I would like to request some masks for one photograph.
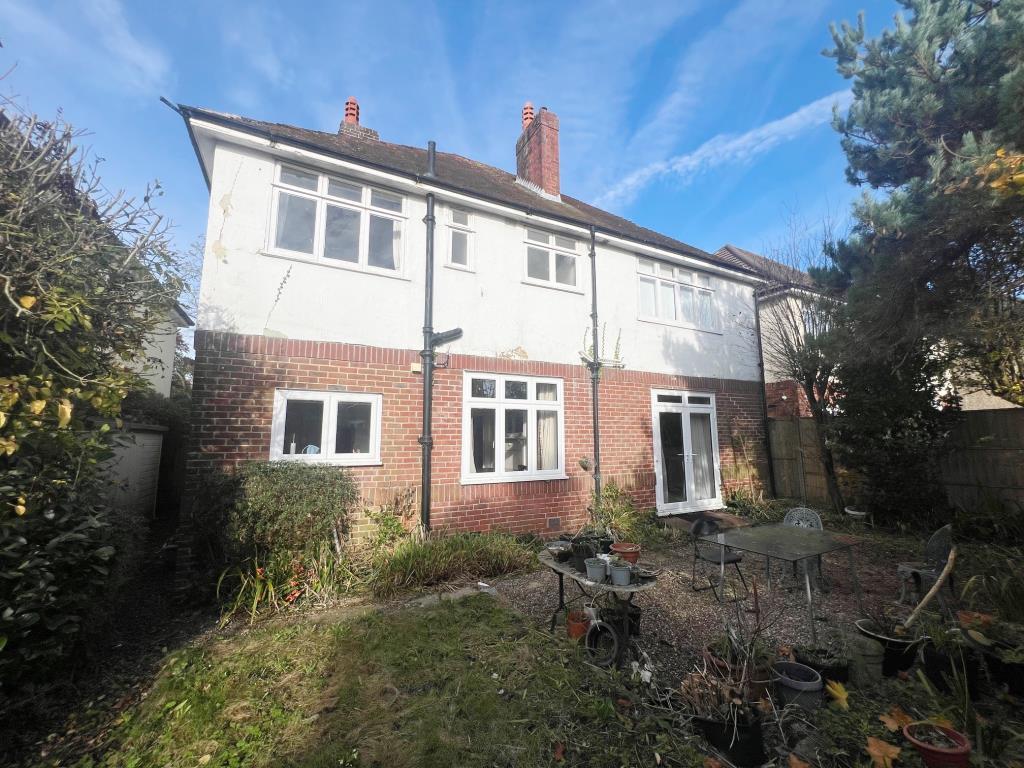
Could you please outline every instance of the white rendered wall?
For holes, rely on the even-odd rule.
[[[215,153],[198,328],[418,350],[422,344],[425,225],[425,198],[407,195],[404,231],[404,277],[394,278],[266,254],[275,158],[253,149],[218,143]],[[590,320],[590,266],[584,238],[580,236],[577,269],[581,294],[523,283],[525,268],[525,224],[491,212],[473,211],[475,272],[446,268],[448,252],[447,210],[442,201],[437,208],[435,330],[462,327],[465,336],[448,351],[490,356],[513,355],[546,362],[577,363]],[[599,242],[598,251],[599,313],[607,331],[609,356],[620,329],[622,354],[628,369],[719,378],[758,380],[752,285],[714,276],[722,322],[723,333],[710,333],[637,320],[638,285],[635,254]]]

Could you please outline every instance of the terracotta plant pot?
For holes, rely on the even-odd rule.
[[[995,617],[991,614],[965,610],[961,610],[957,612],[958,622],[963,629],[985,629],[991,627]]]
[[[917,750],[925,764],[930,768],[951,768],[970,765],[971,745],[966,736],[953,729],[925,722],[915,722],[903,726],[903,735]],[[957,745],[953,747],[942,747],[933,745],[915,736],[914,732],[926,727],[936,729],[941,732],[951,741]]]
[[[635,564],[638,562],[642,545],[624,542],[618,542],[611,545],[610,550],[611,553],[622,558],[631,564]]]
[[[574,640],[578,640],[587,634],[590,624],[590,619],[583,611],[570,611],[567,616],[566,625],[567,633],[570,639]]]

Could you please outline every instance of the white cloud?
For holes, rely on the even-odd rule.
[[[632,173],[607,191],[598,201],[600,205],[621,205],[631,200],[643,188],[656,179],[669,176],[680,177],[685,181],[721,165],[747,162],[783,143],[796,138],[810,129],[828,122],[832,117],[833,104],[845,109],[853,98],[849,90],[836,92],[806,105],[786,116],[764,124],[741,134],[719,134],[700,145],[696,150],[666,160],[653,162]]]

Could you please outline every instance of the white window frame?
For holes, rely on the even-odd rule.
[[[327,266],[393,277],[405,277],[407,266],[406,252],[408,239],[407,233],[408,203],[406,196],[398,192],[337,174],[328,174],[297,164],[286,162],[275,162],[274,179],[271,185],[271,207],[264,252],[271,255],[300,260]],[[313,254],[281,248],[276,245],[279,205],[282,192],[316,202]],[[357,262],[349,262],[324,256],[327,205],[360,212],[360,226]],[[396,221],[400,229],[400,241],[397,255],[398,265],[394,270],[369,265],[369,223],[371,215]],[[282,171],[285,167],[317,176],[317,190],[310,190],[293,186],[281,181]],[[360,201],[331,196],[328,192],[331,179],[360,188]],[[374,191],[397,198],[401,201],[401,212],[373,206],[370,202]]]
[[[709,333],[722,334],[722,313],[719,302],[716,277],[692,268],[676,265],[646,257],[638,256],[636,260],[637,284],[637,316],[640,321],[664,324]],[[701,293],[709,296],[711,311],[711,324],[706,326],[698,324],[697,300]],[[680,318],[680,299],[684,291],[690,291],[693,298],[695,322],[688,322]],[[653,284],[655,304],[654,316],[645,314],[641,297],[642,287],[645,282]],[[674,301],[673,318],[660,317],[663,287],[671,286]],[[672,269],[674,274],[670,277],[661,273],[667,269]],[[644,271],[644,264],[651,265],[651,271]]]
[[[462,463],[461,484],[468,485],[566,479],[565,462],[565,418],[564,383],[562,379],[475,371],[465,371],[463,384],[462,447]],[[473,408],[489,408],[495,410],[495,472],[479,473],[473,471],[472,419],[470,414]],[[525,471],[499,471],[498,466],[504,466],[504,429],[506,409],[527,410],[527,460],[529,469]],[[536,470],[537,442],[536,411],[556,411],[558,415],[558,467],[552,470]],[[495,380],[495,398],[472,397],[472,379]],[[528,400],[509,399],[504,396],[506,381],[526,381],[528,386]],[[536,384],[552,384],[556,386],[557,401],[536,400]]]
[[[301,463],[324,464],[342,466],[365,466],[381,464],[381,441],[382,395],[373,393],[337,392],[275,389],[271,435],[270,460],[297,461]],[[324,417],[322,425],[321,444],[327,450],[319,454],[290,454],[284,452],[286,405],[290,399],[324,402]],[[340,454],[333,451],[336,438],[338,404],[343,402],[362,403],[371,403],[371,419],[370,450],[367,454],[358,453]]]
[[[475,244],[474,215],[469,209],[458,207],[448,207],[448,235],[447,239],[448,251],[447,266],[457,270],[475,272]],[[460,232],[466,234],[467,246],[467,263],[463,265],[452,262],[454,232]],[[467,224],[463,225],[455,222],[454,217],[456,211],[463,213],[467,216]]]
[[[576,293],[584,293],[580,287],[581,275],[581,255],[579,251],[579,240],[576,236],[557,233],[540,227],[526,226],[524,230],[523,273],[523,282],[527,284]],[[529,248],[548,251],[549,280],[543,280],[529,276]],[[556,281],[557,254],[573,256],[575,266],[575,283],[571,285]],[[547,242],[532,240],[529,234],[531,230],[544,233],[548,238]],[[575,247],[571,249],[557,243],[556,238],[563,238],[573,240]]]
[[[705,511],[724,508],[720,451],[718,438],[716,397],[714,393],[703,391],[651,389],[652,428],[655,474],[655,487],[656,507],[658,515],[668,515],[691,511]],[[709,413],[712,443],[715,498],[669,503],[665,502],[662,484],[664,472],[659,415],[665,412],[680,413],[683,430],[684,451],[688,446],[690,452],[685,455],[684,462],[688,498],[694,478],[691,429],[689,416],[693,413]],[[680,396],[681,401],[677,403],[659,402],[658,395]],[[708,398],[710,403],[690,403],[690,398]]]

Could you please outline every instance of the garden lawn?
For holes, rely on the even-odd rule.
[[[523,766],[565,765],[616,766],[624,764],[701,765],[701,756],[689,746],[685,732],[668,728],[657,714],[643,710],[624,679],[585,664],[578,647],[538,630],[488,596],[482,595],[431,607],[345,616],[324,614],[277,621],[171,653],[151,689],[137,705],[125,711],[102,744],[76,763],[80,766],[206,766]]]

